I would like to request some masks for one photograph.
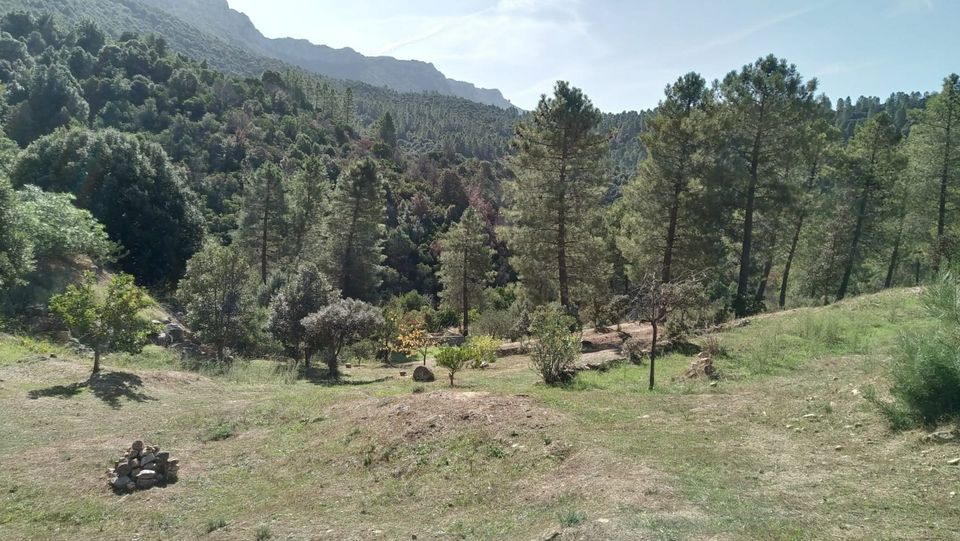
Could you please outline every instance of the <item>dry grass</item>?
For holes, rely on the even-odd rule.
[[[88,360],[42,357],[49,344],[0,338],[0,539],[254,539],[259,529],[278,539],[542,539],[559,532],[562,539],[663,539],[952,538],[960,516],[954,492],[960,491],[960,468],[946,464],[960,454],[960,446],[921,444],[919,433],[892,433],[860,394],[867,385],[885,386],[884,368],[899,329],[920,324],[912,292],[903,291],[855,300],[837,307],[769,316],[717,337],[730,356],[717,359],[719,369],[732,376],[713,388],[703,382],[667,383],[690,362],[677,354],[659,363],[661,388],[645,392],[646,367],[624,366],[605,373],[584,373],[568,388],[539,386],[524,357],[502,358],[488,370],[464,372],[452,390],[443,381],[422,385],[398,377],[397,368],[366,366],[350,368],[344,385],[283,380],[268,363],[253,363],[235,375],[207,376],[173,370],[158,352],[106,366],[115,371],[100,381],[87,382]],[[120,497],[105,488],[103,472],[110,458],[137,437],[162,445],[182,460],[181,481],[164,488]]]

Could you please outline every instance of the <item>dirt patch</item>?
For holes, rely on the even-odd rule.
[[[391,441],[411,443],[444,435],[479,430],[493,437],[507,437],[523,431],[539,430],[558,425],[563,419],[563,415],[537,405],[529,396],[496,395],[483,392],[455,391],[437,391],[428,393],[385,399],[359,407],[355,405],[336,405],[327,412],[326,417],[348,420],[347,425],[363,426],[365,432],[379,434],[385,443]]]

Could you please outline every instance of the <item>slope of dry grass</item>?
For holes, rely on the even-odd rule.
[[[88,361],[74,358],[43,343],[7,337],[0,340],[0,539],[255,539],[520,539],[665,539],[952,538],[960,518],[955,492],[960,491],[960,468],[946,463],[960,454],[960,446],[921,443],[920,433],[892,433],[861,395],[866,386],[885,387],[884,368],[899,333],[922,324],[913,291],[897,291],[853,300],[834,307],[770,315],[717,337],[727,355],[716,360],[726,377],[715,388],[701,382],[670,382],[690,361],[676,354],[663,359],[657,391],[645,391],[645,366],[582,374],[570,388],[543,388],[522,357],[501,358],[489,371],[464,371],[455,390],[442,383],[416,384],[389,367],[363,366],[350,369],[343,385],[293,380],[266,362],[255,362],[223,377],[176,371],[162,352],[150,349],[142,357],[108,359],[105,377],[87,382]],[[181,481],[164,488],[119,497],[106,489],[104,471],[110,459],[137,437],[159,444],[181,458]]]

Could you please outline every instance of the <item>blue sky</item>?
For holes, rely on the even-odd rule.
[[[960,70],[960,0],[817,0],[813,1],[705,0],[361,0],[338,1],[292,0],[227,0],[232,7],[247,14],[267,37],[297,37],[335,47],[350,47],[366,55],[385,55],[431,62],[449,77],[500,89],[506,97],[522,108],[532,108],[541,94],[550,91],[553,81],[563,78],[582,88],[605,111],[651,108],[659,102],[665,86],[687,71],[696,71],[711,80],[771,52],[796,64],[805,78],[819,78],[821,90],[832,98],[865,95],[888,96],[892,91],[936,90],[947,73]]]

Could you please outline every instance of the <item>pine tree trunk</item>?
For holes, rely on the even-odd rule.
[[[886,276],[883,288],[888,289],[892,287],[893,281],[899,258],[903,232],[905,219],[905,213],[901,210],[900,220],[898,230]]]
[[[649,390],[653,390],[655,385],[655,371],[656,353],[658,334],[658,324],[655,317],[651,323],[652,329],[652,335],[650,355],[649,382]]]
[[[462,281],[461,285],[462,305],[462,323],[462,334],[464,337],[468,336],[469,330],[469,301],[468,288],[467,265],[467,248],[465,244],[462,248],[463,253],[462,264]]]
[[[566,254],[566,218],[565,207],[561,205],[558,217],[558,248],[557,255],[560,302],[564,308],[570,308],[567,261]]]
[[[661,282],[665,284],[670,282],[672,278],[672,262],[678,222],[679,209],[681,189],[681,185],[679,181],[675,184],[673,197],[669,213],[669,218],[665,249],[662,266]]]
[[[763,301],[766,294],[766,288],[768,284],[770,274],[773,264],[772,254],[765,263],[760,281],[754,298],[755,302],[758,306]]]
[[[264,207],[262,228],[260,254],[260,267],[261,283],[266,285],[267,279],[267,244],[268,240],[269,206],[270,205],[269,196],[270,191],[268,187],[266,199],[264,202]]]
[[[92,371],[92,375],[98,374],[101,370],[100,362],[101,354],[99,348],[95,348],[93,354],[94,352],[94,362]]]
[[[936,251],[934,259],[934,271],[939,272],[941,263],[945,249],[945,221],[947,192],[949,176],[949,166],[951,147],[951,138],[953,109],[948,107],[945,131],[944,151],[940,183],[938,213],[937,236],[937,242]]]
[[[761,137],[761,133],[758,128],[754,141],[750,165],[750,180],[747,195],[747,199],[745,211],[737,294],[734,303],[735,314],[738,319],[747,316],[746,298],[748,293],[751,258],[752,238],[756,193],[758,183]]]
[[[865,187],[860,199],[855,227],[849,255],[846,263],[842,280],[838,290],[836,300],[838,301],[844,299],[848,290],[849,284],[855,264],[860,242],[862,236],[863,224],[865,220],[869,187]]]
[[[804,207],[799,215],[797,223],[791,243],[784,269],[780,291],[779,300],[779,305],[780,309],[785,308],[785,304],[789,278],[793,261],[796,251],[801,231],[806,215],[806,210]]]

